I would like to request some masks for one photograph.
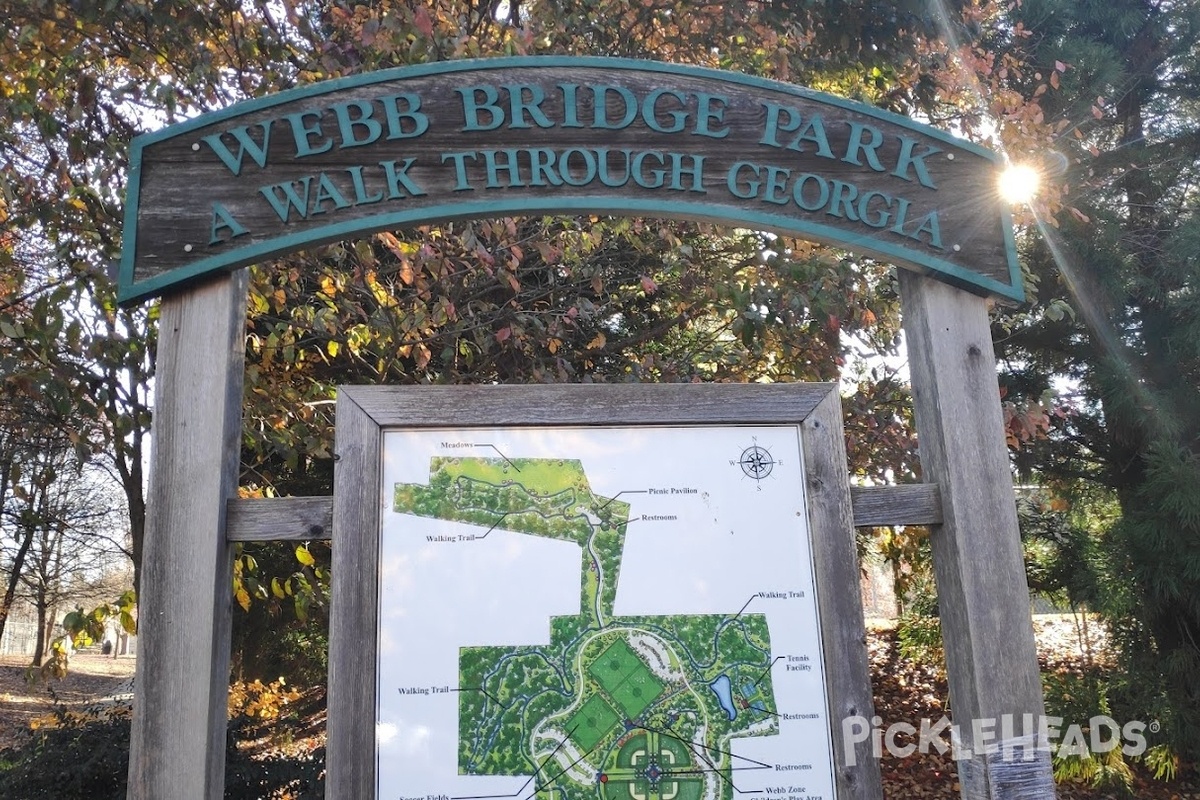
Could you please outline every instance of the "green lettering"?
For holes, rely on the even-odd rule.
[[[860,197],[857,207],[858,216],[863,223],[871,227],[878,228],[887,227],[891,220],[891,207],[894,200],[890,196],[878,191],[869,191]],[[871,211],[870,204],[877,199],[882,200],[884,208]]]
[[[834,179],[832,183],[832,199],[827,214],[839,218],[846,218],[852,221],[859,221],[853,202],[858,198],[858,190],[855,185]],[[845,213],[842,213],[843,208]]]
[[[710,127],[710,120],[719,123],[724,123],[724,113],[728,105],[728,97],[712,95],[705,93],[697,93],[697,116],[695,129],[692,133],[713,138],[724,138],[729,135],[730,131],[727,127],[719,130]]]
[[[374,108],[369,101],[358,99],[335,105],[333,109],[338,122],[342,148],[356,147],[370,144],[378,140],[382,134],[382,125],[373,118]],[[363,138],[358,138],[355,132],[362,128]],[[351,116],[351,108],[358,112],[356,116]]]
[[[498,129],[504,122],[504,113],[497,103],[499,96],[498,90],[494,86],[483,85],[456,89],[462,98],[463,111],[465,123],[462,131],[485,131]],[[479,117],[481,112],[486,112],[489,116],[489,121],[485,124],[480,121]],[[483,102],[478,101],[477,96],[481,92],[483,96]]]
[[[847,152],[841,161],[862,167],[858,154],[864,154],[868,164],[873,171],[882,172],[886,170],[878,159],[877,150],[883,142],[883,133],[876,128],[857,122],[850,121],[851,134],[847,146]],[[869,133],[870,141],[864,141],[864,134]]]
[[[416,159],[411,157],[405,159],[398,169],[394,160],[380,162],[380,166],[384,169],[389,190],[388,199],[398,199],[404,196],[401,190],[401,186],[411,196],[421,196],[427,193],[412,180],[407,174],[408,169],[412,166]]]
[[[421,105],[421,99],[418,95],[411,93],[402,93],[380,98],[386,115],[388,130],[388,140],[419,137],[429,129],[429,120],[427,115],[420,111]],[[400,108],[401,101],[405,103],[405,108]],[[404,130],[410,126],[411,130]]]
[[[763,135],[760,144],[804,152],[801,142],[808,141],[817,146],[816,155],[827,158],[834,158],[821,115],[814,115],[806,122],[795,108],[765,102],[766,118]],[[785,145],[781,144],[778,138],[779,133],[793,133],[797,134]]]
[[[558,88],[562,91],[564,116],[562,127],[567,128],[579,128],[584,127],[578,118],[577,99],[578,85],[574,84],[565,83],[558,84]]]
[[[562,153],[558,161],[559,174],[564,182],[575,187],[582,187],[591,183],[597,177],[597,160],[592,151],[581,148],[570,148]],[[570,159],[577,154],[583,161],[582,177],[575,177],[575,170],[571,168]]]
[[[786,203],[788,198],[783,193],[787,187],[787,180],[790,175],[790,170],[773,166],[767,166],[766,190],[762,199],[766,202],[782,205]]]
[[[929,240],[928,244],[939,249],[944,249],[941,242],[939,217],[936,211],[928,214],[922,219],[916,230],[912,233],[907,235],[914,240],[921,241],[921,233],[929,234]]]
[[[619,130],[628,127],[633,121],[637,115],[637,102],[632,92],[625,87],[605,85],[590,86],[593,93],[594,101],[594,116],[592,128]],[[609,120],[608,113],[608,96],[611,92],[625,105],[619,122],[614,123]]]
[[[383,195],[382,190],[372,196],[368,196],[363,175],[363,165],[351,167],[346,170],[350,173],[355,193],[355,205],[372,204],[383,200]]]
[[[273,120],[268,120],[255,126],[262,130],[262,143],[257,142],[250,136],[247,125],[224,132],[232,135],[238,143],[238,150],[236,156],[232,154],[222,139],[223,134],[215,134],[202,137],[202,141],[206,143],[235,176],[240,175],[244,156],[248,153],[260,168],[266,167],[270,133]]]
[[[210,246],[219,244],[228,239],[232,239],[249,232],[245,227],[238,222],[222,203],[212,203],[213,214],[211,228]],[[219,234],[224,230],[229,230],[229,237],[223,237]]]
[[[281,183],[260,188],[259,192],[264,196],[275,211],[280,220],[285,223],[289,222],[291,210],[295,210],[301,220],[308,217],[308,208],[309,192],[312,176],[305,176],[301,181]],[[295,183],[303,183],[303,196],[299,194],[295,188]]]
[[[631,150],[627,148],[617,151],[624,155],[624,174],[619,181],[613,178],[609,171],[609,148],[597,148],[598,169],[600,182],[607,187],[614,188],[619,188],[626,185],[629,181],[632,173],[631,158]]]
[[[559,186],[563,185],[563,181],[553,168],[555,163],[555,152],[549,148],[534,148],[529,151],[531,159],[531,177],[530,186],[546,186],[548,181],[550,185]]]
[[[505,85],[504,88],[508,91],[511,111],[509,123],[509,128],[520,129],[532,128],[531,123],[524,121],[527,114],[539,128],[552,128],[553,124],[541,109],[540,105],[545,99],[545,92],[540,86],[517,85]],[[524,99],[527,91],[529,95],[529,100]]]
[[[317,192],[313,202],[312,215],[325,213],[329,210],[335,210],[350,207],[351,203],[347,201],[325,172],[321,172],[318,178]],[[326,203],[333,203],[333,209],[328,209],[321,206]]]
[[[912,181],[908,174],[910,166],[915,170],[918,182],[923,186],[932,189],[936,189],[924,159],[942,151],[936,147],[926,146],[924,152],[914,155],[914,148],[920,143],[915,140],[904,136],[900,136],[901,150],[897,160],[896,169],[890,174],[907,181]]]
[[[455,170],[456,180],[454,191],[472,190],[467,177],[465,164],[465,160],[469,158],[473,161],[477,160],[477,153],[473,152],[462,152],[458,153],[447,153],[442,155],[442,164],[448,161],[453,161]]]
[[[740,199],[752,199],[757,196],[761,183],[761,168],[751,162],[739,161],[732,166],[727,174],[727,187],[731,195]],[[753,175],[753,179],[745,179],[743,185],[742,173],[744,169],[748,169]]]
[[[482,151],[488,175],[487,188],[504,188],[505,184],[501,183],[499,179],[499,171],[504,170],[508,172],[509,180],[507,186],[524,186],[519,173],[518,155],[519,151],[513,148],[509,148],[502,151],[490,150]],[[497,153],[502,153],[507,156],[507,161],[501,164],[496,157]]]
[[[663,126],[658,121],[658,103],[665,96],[674,97],[682,107],[686,101],[686,95],[674,89],[658,88],[651,92],[642,103],[642,119],[651,130],[662,133],[677,133],[683,130],[688,116],[686,111],[677,109],[665,112],[673,121],[670,126]]]
[[[674,190],[683,190],[682,178],[685,174],[691,176],[691,186],[688,190],[693,192],[708,193],[703,186],[703,164],[706,157],[702,155],[689,156],[677,153],[671,153],[672,169],[672,181],[670,188]],[[684,167],[683,162],[684,158],[691,158],[693,162],[690,167]]]
[[[908,211],[911,205],[910,201],[902,197],[896,198],[898,206],[895,219],[895,224],[890,228],[890,232],[902,235],[906,235],[904,230],[907,220]]]
[[[798,130],[801,120],[800,114],[792,108],[771,103],[762,103],[766,109],[766,119],[762,138],[758,143],[778,148],[782,147],[777,138],[780,132],[788,133]],[[780,115],[785,112],[788,116],[788,121],[780,126]]]
[[[823,177],[810,173],[804,173],[798,178],[793,186],[793,198],[797,206],[805,211],[812,212],[818,211],[825,207],[830,197],[830,188],[828,183]],[[809,181],[815,181],[818,187],[818,199],[816,203],[805,203],[805,188]]]
[[[802,141],[808,141],[817,145],[816,155],[831,159],[835,157],[830,147],[821,115],[813,115],[789,144],[787,148],[803,153],[803,148],[798,144]]]
[[[643,188],[661,188],[665,181],[665,169],[653,169],[649,171],[651,178],[647,181],[644,166],[645,160],[649,158],[657,158],[660,166],[666,164],[662,153],[651,151],[641,151],[633,158],[632,172],[635,183]]]
[[[333,139],[327,138],[314,145],[311,138],[322,136],[320,111],[309,110],[283,116],[290,124],[294,139],[297,159],[329,151],[333,146]],[[311,128],[306,122],[306,118],[313,118],[314,124]]]

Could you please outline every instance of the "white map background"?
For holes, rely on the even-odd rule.
[[[394,513],[390,507],[395,483],[427,483],[432,456],[536,458],[580,459],[594,494],[629,502],[631,511],[615,604],[616,615],[735,614],[758,592],[805,592],[806,600],[752,600],[746,612],[766,614],[774,656],[808,655],[811,671],[787,671],[786,658],[775,663],[772,674],[778,711],[783,714],[817,714],[817,719],[781,720],[779,736],[734,739],[732,753],[771,765],[812,765],[805,771],[752,770],[735,774],[738,797],[763,797],[766,787],[803,787],[808,795],[834,798],[831,748],[798,429],[794,427],[686,427],[493,429],[393,431],[384,432],[380,564],[380,625],[377,716],[377,796],[383,800],[447,800],[509,795],[526,800],[524,777],[460,776],[457,768],[458,694],[401,695],[399,688],[457,687],[459,647],[473,645],[517,645],[549,642],[549,617],[579,613],[580,553],[578,545],[497,529],[481,540],[449,543],[427,541],[427,536],[483,533],[477,526]],[[753,481],[736,462],[753,443],[769,451],[776,464],[767,478]],[[665,495],[641,493],[649,489],[692,488],[697,494]],[[676,515],[677,521],[640,521],[641,515]],[[446,448],[444,443],[490,444],[496,447]]]

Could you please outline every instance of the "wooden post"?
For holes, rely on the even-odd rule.
[[[1055,797],[1048,750],[1033,750],[1028,741],[1014,751],[1003,746],[1024,735],[1035,734],[1044,711],[1027,588],[987,312],[987,300],[934,280],[900,269],[900,290],[924,480],[940,486],[943,522],[932,527],[933,554],[949,680],[952,718],[961,731],[962,745],[974,754],[958,762],[962,797],[971,800],[1041,800]]]
[[[853,745],[844,736],[843,721],[851,717],[874,718],[874,708],[864,614],[859,591],[860,569],[855,537],[840,396],[834,387],[802,424],[806,483],[814,561],[818,575],[817,590],[825,658],[825,679],[833,737],[837,797],[849,800],[883,800],[880,762],[871,751],[871,744],[866,738]]]
[[[245,313],[247,289],[246,271],[240,271],[162,301],[155,375],[155,400],[149,494],[139,602],[139,642],[127,797],[133,800],[195,799],[214,800],[223,797],[231,611],[231,560],[224,532],[226,501],[236,493],[241,425]]]

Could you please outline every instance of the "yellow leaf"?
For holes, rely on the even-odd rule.
[[[339,351],[340,347],[339,342],[332,340],[327,343],[326,349],[330,357],[336,357]]]
[[[602,348],[606,343],[606,338],[604,332],[599,332],[594,339],[589,342],[586,349],[592,350]]]
[[[244,587],[240,587],[235,591],[235,596],[238,603],[244,611],[248,612],[250,609],[251,600],[249,594]]]
[[[300,563],[306,566],[312,566],[315,562],[315,560],[305,545],[300,545],[295,548],[295,556]]]

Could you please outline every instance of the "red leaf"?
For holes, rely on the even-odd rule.
[[[427,38],[433,38],[433,25],[427,8],[423,6],[418,6],[414,13],[414,18],[413,22],[414,26],[421,35]]]

